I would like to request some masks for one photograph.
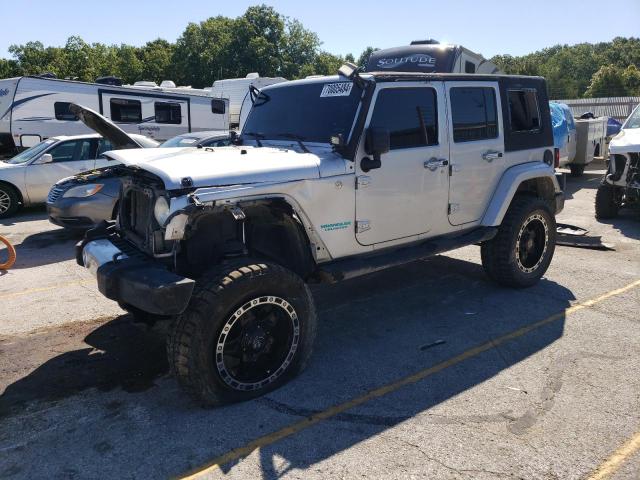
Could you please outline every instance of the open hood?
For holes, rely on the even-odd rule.
[[[189,178],[191,186],[198,188],[206,187],[271,182],[283,182],[314,179],[324,176],[345,174],[345,160],[329,150],[312,153],[304,153],[290,149],[270,147],[231,146],[211,149],[175,148],[145,149],[125,151],[113,151],[106,153],[107,157],[131,167],[143,169],[160,177],[168,190],[183,188],[182,179]]]
[[[628,128],[626,129],[622,129],[619,134],[612,139],[609,146],[609,152],[612,154],[620,154],[632,152],[640,152],[640,128]]]
[[[70,103],[69,110],[75,115],[88,127],[93,130],[112,143],[114,149],[121,149],[140,148],[141,146],[137,141],[109,120],[100,114],[88,108],[78,104]]]

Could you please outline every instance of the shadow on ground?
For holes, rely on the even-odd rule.
[[[37,476],[44,467],[52,476],[61,465],[72,464],[78,457],[91,459],[81,475],[86,478],[135,476],[153,478],[179,475],[230,450],[309,415],[446,360],[497,337],[558,314],[556,320],[498,348],[484,352],[391,395],[385,409],[369,413],[365,405],[290,438],[259,449],[263,478],[279,478],[284,472],[276,468],[275,459],[286,459],[288,469],[305,469],[488,380],[509,367],[547,347],[563,335],[565,310],[574,297],[570,291],[548,279],[527,290],[502,289],[488,282],[478,264],[440,256],[425,262],[419,262],[343,283],[314,289],[320,320],[317,345],[309,369],[298,378],[267,396],[250,402],[209,410],[198,409],[182,392],[167,390],[168,381],[135,397],[131,406],[120,404],[105,425],[91,423],[92,441],[78,442],[67,435],[47,453],[57,461],[40,464],[36,452],[13,452],[14,473],[24,478]],[[167,370],[162,343],[135,332],[123,316],[90,331],[81,347],[46,359],[10,384],[0,398],[3,413],[18,414],[30,401],[63,398],[90,387],[106,389],[120,386],[138,391],[148,387]],[[40,344],[1,345],[4,366],[57,341],[42,339]],[[57,413],[58,431],[76,431],[75,418]],[[144,423],[122,424],[128,408],[144,414]],[[108,456],[95,456],[96,445],[109,445]],[[224,472],[232,472],[235,464],[223,465]]]

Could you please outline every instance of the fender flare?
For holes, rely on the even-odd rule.
[[[486,210],[480,225],[487,226],[499,226],[502,222],[504,216],[521,184],[529,180],[538,179],[546,179],[553,185],[554,195],[563,195],[555,175],[554,169],[550,166],[541,162],[528,162],[508,168],[502,175]]]

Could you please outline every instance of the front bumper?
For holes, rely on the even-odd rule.
[[[137,252],[130,256],[117,245],[122,243],[113,231],[113,227],[109,228],[104,224],[99,227],[89,231],[84,239],[76,245],[76,259],[79,265],[88,268],[97,279],[99,291],[108,298],[137,308],[148,313],[158,315],[176,315],[181,313],[187,308],[196,281],[171,272],[162,264],[154,261]]]

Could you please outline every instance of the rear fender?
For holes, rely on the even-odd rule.
[[[562,208],[563,202],[557,201],[563,194],[555,175],[553,168],[542,162],[529,162],[508,168],[504,173],[501,178],[482,219],[481,226],[496,226],[500,225],[516,193],[523,192],[533,193],[547,201],[554,212],[558,213]]]

